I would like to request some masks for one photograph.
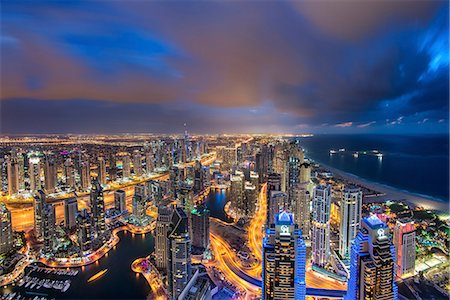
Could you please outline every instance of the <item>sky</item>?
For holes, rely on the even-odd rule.
[[[142,132],[165,133],[182,132],[184,122],[192,133],[367,133],[426,134],[449,133],[449,1],[123,1],[3,1],[0,5],[0,83],[0,134],[53,133],[111,133]]]

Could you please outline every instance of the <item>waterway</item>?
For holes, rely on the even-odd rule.
[[[133,235],[129,232],[120,232],[118,234],[120,241],[115,248],[108,252],[108,254],[95,263],[78,269],[80,271],[78,275],[74,277],[65,277],[60,279],[69,279],[72,281],[71,286],[68,291],[64,293],[54,290],[50,290],[43,288],[38,290],[21,287],[8,286],[6,289],[2,289],[1,293],[9,292],[13,291],[18,292],[23,296],[31,298],[35,296],[32,292],[42,294],[46,294],[47,298],[68,299],[145,299],[151,291],[145,279],[131,270],[131,264],[136,258],[145,257],[154,251],[154,238],[151,234],[141,235]],[[227,201],[227,192],[223,190],[217,190],[210,193],[205,203],[210,211],[212,217],[215,217],[227,222],[230,221],[223,209]],[[105,274],[97,279],[88,283],[88,279],[99,272],[106,269],[108,270]],[[45,273],[32,273],[41,277],[45,277]]]

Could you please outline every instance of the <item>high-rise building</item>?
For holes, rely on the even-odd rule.
[[[184,208],[189,214],[194,207],[194,197],[193,188],[192,184],[191,184],[187,182],[183,182],[177,191],[177,206]]]
[[[0,191],[5,192],[5,193],[8,192],[8,167],[7,158],[6,156],[4,157],[0,157],[0,175],[1,183],[0,181],[1,186],[0,187]]]
[[[267,230],[266,234],[263,240],[262,293],[262,299],[266,300],[271,299],[290,299],[294,300],[306,298],[306,280],[305,276],[306,260],[306,246],[302,238],[302,234],[295,223],[292,215],[284,211],[275,217],[275,220]]]
[[[8,186],[8,194],[11,195],[16,194],[19,190],[20,179],[19,178],[19,165],[17,160],[17,156],[13,155],[11,155],[7,157],[7,166]]]
[[[121,190],[116,190],[114,193],[114,206],[118,211],[123,212],[127,210],[126,203],[126,195],[125,191]]]
[[[396,268],[394,263],[395,255],[395,247],[391,242],[389,236],[389,228],[375,214],[369,217],[362,219],[360,229],[352,245],[350,261],[350,274],[347,293],[344,299],[349,300],[362,299],[373,299],[394,300],[398,299],[398,293],[395,281]]]
[[[52,204],[47,203],[43,204],[42,221],[42,234],[44,245],[42,250],[46,254],[51,254],[52,250],[53,250],[56,231],[55,232],[56,221],[55,208]]]
[[[154,159],[153,152],[150,150],[148,150],[145,154],[146,172],[147,174],[151,174],[149,173],[153,172],[155,166],[154,163]]]
[[[340,211],[340,219],[339,242],[339,252],[341,257],[345,258],[349,257],[351,248],[351,244],[356,236],[359,229],[360,222],[361,218],[362,200],[362,192],[360,188],[352,186],[345,186],[342,194],[342,198],[339,205]]]
[[[43,234],[43,221],[44,205],[46,202],[46,196],[44,192],[45,191],[40,190],[35,194],[34,199],[34,228],[36,237],[38,240],[42,240]]]
[[[97,236],[102,236],[106,229],[105,216],[105,207],[103,195],[103,189],[97,179],[92,182],[92,186],[90,194],[90,203],[93,222],[93,227],[94,231]]]
[[[231,205],[237,212],[241,214],[245,214],[244,199],[245,195],[244,194],[244,189],[245,183],[244,176],[242,172],[236,171],[235,174],[230,176],[230,187]]]
[[[160,270],[167,272],[168,271],[169,253],[169,243],[168,236],[170,228],[172,217],[173,210],[171,208],[161,205],[158,208],[158,215],[156,223],[155,251],[155,255],[156,267]]]
[[[310,224],[311,220],[310,215],[310,202],[311,198],[310,193],[308,190],[308,183],[299,183],[295,184],[292,188],[293,189],[292,194],[294,201],[293,205],[295,209],[295,221],[298,226],[302,230],[303,238],[309,238],[310,234]]]
[[[64,165],[65,178],[66,180],[65,182],[67,187],[71,189],[75,189],[75,182],[76,184],[75,177],[75,169],[73,165],[73,161],[69,158],[65,160]]]
[[[81,166],[81,175],[80,173],[81,188],[84,192],[85,191],[89,188],[90,182],[90,165],[88,160],[84,161],[82,161]]]
[[[57,171],[56,164],[53,158],[48,155],[45,157],[44,170],[44,188],[46,193],[54,193],[55,191],[57,179]]]
[[[64,222],[65,226],[67,229],[71,229],[75,227],[76,225],[76,218],[78,211],[77,197],[72,197],[64,200]]]
[[[99,157],[98,160],[98,180],[101,185],[105,185],[107,182],[107,176],[106,163],[104,158],[103,157]]]
[[[288,148],[288,180],[287,184],[288,184],[287,188],[288,192],[289,200],[291,203],[291,210],[293,211],[295,207],[295,196],[294,198],[295,188],[296,184],[300,182],[300,167],[304,161],[304,157],[303,150],[295,143],[291,143]]]
[[[256,204],[258,200],[258,188],[249,182],[245,182],[244,189],[244,212],[246,216],[251,217],[255,214],[256,208]]]
[[[40,174],[41,174],[40,161],[39,157],[31,157],[29,160],[28,170],[28,174],[30,182],[30,191],[35,192],[42,189],[42,186]]]
[[[80,249],[80,251],[83,255],[83,252],[91,250],[91,246],[93,237],[92,224],[92,220],[91,216],[86,209],[84,209],[80,211],[80,212],[77,216],[77,228],[78,242]]]
[[[3,254],[7,253],[11,250],[13,249],[14,243],[13,233],[11,221],[11,214],[4,203],[0,203],[0,255]]]
[[[139,151],[135,151],[134,155],[133,156],[133,167],[134,175],[137,176],[141,176],[142,174],[142,157]]]
[[[130,161],[130,156],[127,154],[122,157],[122,177],[125,178],[129,178],[131,176]]]
[[[202,204],[197,206],[193,209],[191,213],[192,235],[192,246],[203,251],[207,249],[209,245],[210,225],[209,219],[210,213],[208,209]]]
[[[321,267],[325,267],[328,262],[330,254],[330,217],[331,195],[331,186],[320,185],[314,188],[312,208],[311,244],[311,256],[313,265]]]
[[[132,212],[135,217],[139,221],[143,220],[146,215],[146,203],[147,197],[146,186],[142,184],[139,184],[135,186],[135,191],[132,202]]]
[[[286,193],[279,191],[272,190],[269,195],[268,200],[267,226],[269,228],[272,221],[272,224],[275,220],[275,216],[279,214],[280,212],[285,210],[287,209],[289,205],[288,196]]]
[[[171,229],[168,236],[170,248],[169,251],[169,270],[168,274],[169,290],[172,299],[177,299],[189,281],[192,275],[191,270],[191,241],[189,235],[188,218],[183,208],[177,207],[174,211],[171,222]]]
[[[394,228],[393,240],[396,251],[396,260],[397,276],[401,277],[405,275],[414,275],[415,268],[416,250],[416,241],[414,223],[411,219],[400,219],[399,221],[398,219]]]

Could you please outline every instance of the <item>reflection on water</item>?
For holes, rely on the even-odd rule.
[[[218,218],[226,222],[232,222],[232,219],[228,217],[224,211],[224,207],[229,200],[228,193],[230,193],[225,190],[216,189],[211,191],[205,203],[208,208],[210,211],[212,217]]]

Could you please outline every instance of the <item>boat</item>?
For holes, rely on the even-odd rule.
[[[330,150],[330,152],[329,150],[330,154],[334,154],[338,152],[334,150]]]
[[[375,155],[379,158],[382,158],[383,156],[383,154],[382,153],[378,153]]]
[[[64,286],[61,291],[61,292],[65,292],[69,289],[71,284],[69,280],[67,280],[64,285]]]
[[[354,152],[356,153],[353,153],[353,157],[358,158],[359,155],[358,152]]]
[[[89,283],[90,282],[98,279],[104,275],[107,271],[109,269],[105,269],[101,271],[100,271],[91,277],[89,278],[87,282]]]
[[[345,148],[341,148],[340,150],[339,148],[339,152],[345,152]]]

